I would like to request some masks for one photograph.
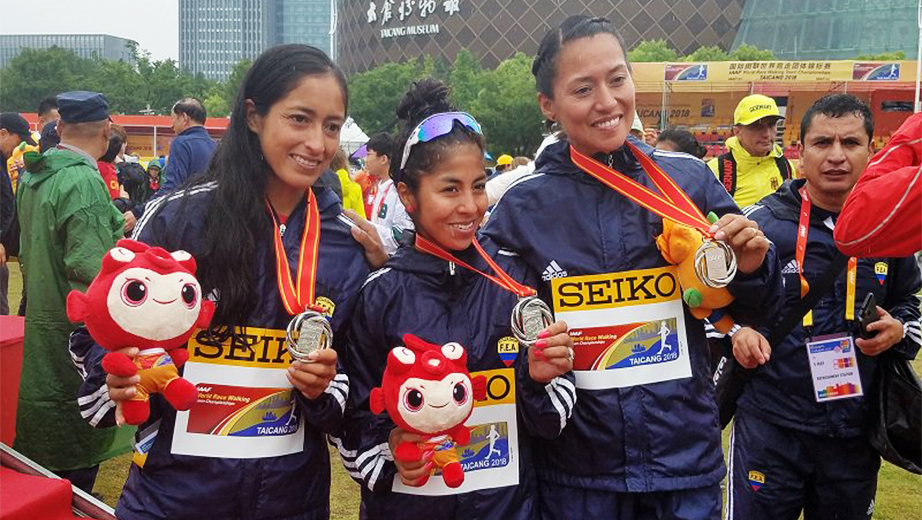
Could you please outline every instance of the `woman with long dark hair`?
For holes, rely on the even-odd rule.
[[[736,299],[727,309],[732,316],[755,323],[774,312],[781,283],[777,261],[756,224],[745,218],[702,161],[681,154],[657,151],[629,134],[634,114],[634,88],[626,51],[618,32],[607,19],[573,15],[543,38],[533,65],[541,112],[564,129],[567,137],[545,148],[537,160],[535,173],[518,180],[502,195],[482,233],[500,246],[509,249],[542,275],[541,295],[568,324],[574,341],[578,403],[568,426],[556,440],[537,440],[535,452],[543,517],[595,519],[715,519],[721,514],[720,482],[724,475],[718,421],[703,324],[687,310],[674,270],[657,248],[656,237],[662,233],[664,217],[693,225],[717,252],[713,283],[727,283],[735,254],[738,273],[727,286]],[[705,217],[710,211],[722,216],[713,226]]]
[[[242,518],[326,519],[329,515],[329,459],[324,433],[338,429],[350,388],[347,376],[337,373],[337,352],[332,348],[304,351],[298,342],[286,348],[286,330],[291,324],[305,336],[305,323],[329,323],[334,342],[352,310],[354,299],[369,270],[357,239],[372,239],[342,216],[339,202],[332,190],[313,187],[338,148],[340,129],[345,121],[348,93],[344,76],[322,51],[301,44],[270,48],[258,58],[242,82],[227,131],[205,173],[181,190],[152,202],[137,225],[135,239],[170,250],[188,250],[196,259],[204,296],[218,303],[211,326],[190,339],[183,376],[198,387],[199,400],[189,412],[176,413],[158,394],[152,398],[150,418],[138,428],[136,454],[116,511],[121,519]],[[88,373],[81,398],[85,418],[98,427],[116,423],[116,404],[133,396],[138,378],[106,377],[99,364],[104,351],[78,330],[71,348]]]

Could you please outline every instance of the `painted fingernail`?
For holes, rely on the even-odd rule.
[[[545,361],[545,357],[543,353],[543,351],[535,349],[535,359],[536,359],[540,361]]]
[[[709,232],[713,234],[714,233],[717,231],[718,227],[716,224],[714,224],[709,228]]]
[[[428,462],[424,467],[425,470],[427,471],[431,471],[434,467],[435,463],[433,462]]]
[[[541,339],[537,341],[536,340],[535,347],[538,349],[544,349],[547,345],[547,340],[545,339]]]
[[[718,240],[722,240],[726,237],[726,233],[725,232],[721,230],[722,231],[717,231],[714,236],[715,239]]]
[[[545,329],[540,332],[537,337],[540,339],[542,339],[546,338],[550,336],[550,331],[547,329]]]

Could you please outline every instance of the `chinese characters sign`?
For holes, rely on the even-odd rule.
[[[381,26],[385,26],[396,18],[399,22],[403,22],[415,13],[419,18],[424,20],[435,13],[440,6],[446,17],[458,14],[461,10],[460,6],[461,0],[381,0],[369,2],[366,14],[367,24],[373,24],[377,23]]]

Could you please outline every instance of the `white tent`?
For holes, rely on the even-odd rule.
[[[350,156],[363,145],[367,142],[369,138],[355,122],[351,117],[346,120],[340,134],[340,147]]]

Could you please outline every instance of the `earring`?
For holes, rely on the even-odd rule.
[[[410,204],[405,207],[407,213],[414,213],[416,210],[415,205],[411,204]]]

